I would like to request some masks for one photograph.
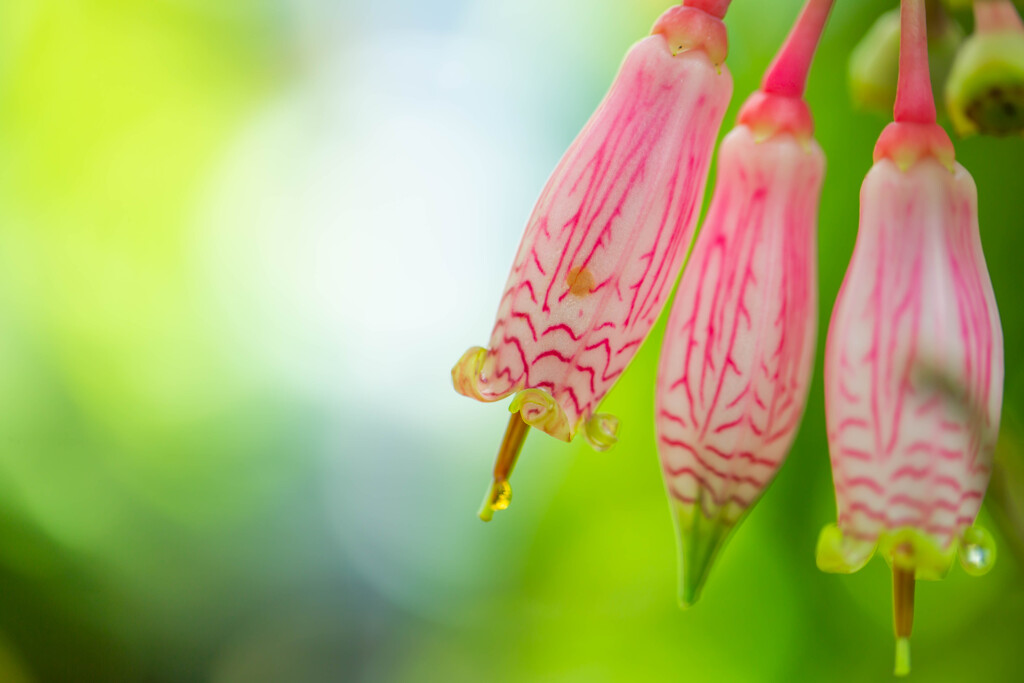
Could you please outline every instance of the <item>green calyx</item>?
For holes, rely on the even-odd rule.
[[[945,96],[946,104],[956,131],[963,136],[977,133],[996,136],[1017,135],[1024,133],[1024,33],[1010,31],[1002,33],[975,34],[965,42],[958,54],[947,82]]]
[[[996,545],[988,531],[978,526],[969,527],[947,547],[941,547],[931,535],[912,527],[904,527],[884,532],[873,542],[847,536],[835,524],[824,527],[820,534],[816,554],[818,569],[831,573],[852,573],[862,568],[876,552],[890,565],[913,572],[916,580],[938,580],[946,577],[957,555],[965,572],[973,576],[981,576],[990,570],[996,559]]]
[[[700,500],[695,503],[684,503],[673,497],[669,497],[677,534],[677,543],[679,555],[679,601],[682,608],[689,608],[698,600],[716,556],[724,545],[735,525],[736,519],[728,515],[729,505],[719,509],[715,515],[709,518],[704,512]]]

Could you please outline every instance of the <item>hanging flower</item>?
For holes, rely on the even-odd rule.
[[[619,377],[657,319],[682,264],[701,203],[712,149],[732,91],[731,75],[723,63],[728,45],[722,20],[728,1],[693,0],[667,11],[656,23],[651,35],[631,48],[607,96],[559,163],[543,191],[529,222],[502,296],[489,348],[471,348],[451,371],[456,390],[480,401],[495,401],[515,393],[511,408],[513,415],[494,470],[494,481],[480,513],[484,520],[509,503],[508,479],[529,424],[568,442],[580,428],[595,448],[606,449],[616,441],[617,419],[594,411]]]
[[[741,111],[738,126],[725,138],[720,151],[717,185],[709,212],[681,281],[669,319],[659,365],[656,402],[656,423],[662,468],[676,525],[680,555],[680,601],[685,607],[696,600],[718,550],[733,527],[771,481],[788,452],[804,409],[813,366],[816,330],[816,240],[818,203],[825,165],[821,149],[813,139],[813,121],[802,96],[812,57],[833,0],[809,0],[790,36],[767,73],[760,91],[751,96]]]
[[[838,513],[838,524],[825,528],[818,542],[818,566],[827,571],[852,572],[864,565],[876,549],[893,568],[897,674],[908,672],[914,579],[939,579],[947,572],[957,552],[969,573],[984,573],[994,560],[994,548],[987,533],[973,526],[988,483],[998,429],[1002,394],[1003,354],[999,318],[978,232],[976,188],[968,172],[954,161],[952,143],[937,124],[928,80],[923,0],[903,0],[903,46],[894,122],[883,133],[875,149],[875,163],[862,186],[860,227],[854,253],[834,309],[828,335],[825,364],[826,414]]]

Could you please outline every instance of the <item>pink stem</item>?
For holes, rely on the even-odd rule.
[[[894,111],[894,121],[901,122],[931,124],[936,122],[936,111],[931,86],[927,47],[927,32],[924,0],[901,0],[901,33],[899,67],[899,73]]]
[[[761,89],[766,93],[796,98],[802,97],[805,89],[807,77],[816,48],[833,4],[834,0],[807,0],[804,8],[765,75]]]
[[[724,18],[730,4],[731,0],[683,0],[682,5],[688,7],[699,9],[705,12],[720,19]]]
[[[977,33],[1016,32],[1024,32],[1024,24],[1013,3],[1009,0],[997,0],[981,1],[977,0],[973,3],[976,28]]]

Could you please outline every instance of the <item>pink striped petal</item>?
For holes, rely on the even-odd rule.
[[[675,514],[682,552],[682,602],[695,601],[715,553],[742,514],[758,499],[787,455],[805,406],[813,365],[816,330],[816,237],[818,201],[824,172],[824,157],[816,142],[781,133],[759,142],[750,128],[741,124],[727,136],[721,147],[716,193],[672,306],[658,370],[656,423],[663,473]]]
[[[457,391],[488,402],[531,389],[522,419],[562,440],[570,440],[583,424],[593,445],[603,448],[614,442],[615,421],[607,416],[594,416],[595,408],[627,366],[660,313],[689,246],[703,193],[713,144],[733,89],[727,67],[714,64],[704,49],[691,49],[675,54],[666,36],[657,33],[639,42],[629,52],[610,91],[551,176],[530,219],[504,291],[488,349],[471,349],[452,371]],[[715,22],[721,22],[697,10],[681,8]]]
[[[988,483],[998,430],[1003,384],[1003,347],[999,317],[978,234],[976,187],[968,172],[957,163],[951,169],[932,157],[925,157],[903,171],[890,159],[881,159],[868,174],[861,192],[862,214],[856,247],[832,316],[825,359],[825,382],[828,434],[838,510],[838,527],[844,536],[872,543],[904,527],[916,529],[940,551],[946,552],[976,518]]]

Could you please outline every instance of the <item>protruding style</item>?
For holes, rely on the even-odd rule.
[[[681,281],[669,319],[659,365],[656,404],[656,426],[663,473],[675,521],[680,555],[680,601],[685,607],[696,601],[716,556],[734,526],[771,481],[790,448],[805,406],[813,365],[817,319],[816,244],[818,202],[824,173],[824,157],[813,137],[813,119],[803,97],[808,70],[832,4],[831,0],[809,0],[758,90],[744,103],[737,127],[727,135],[720,150],[717,184],[709,212]]]
[[[601,451],[615,443],[618,424],[613,416],[595,413],[598,405],[628,364],[660,314],[691,241],[706,182],[713,147],[732,92],[732,80],[726,65],[725,0],[691,0],[664,13],[649,36],[631,48],[608,94],[553,172],[530,218],[501,300],[489,348],[471,348],[451,371],[456,390],[480,401],[495,401],[516,393],[511,406],[514,415],[501,449],[493,483],[480,514],[485,520],[508,504],[508,478],[527,431],[518,421],[568,442],[581,428],[589,442]]]

